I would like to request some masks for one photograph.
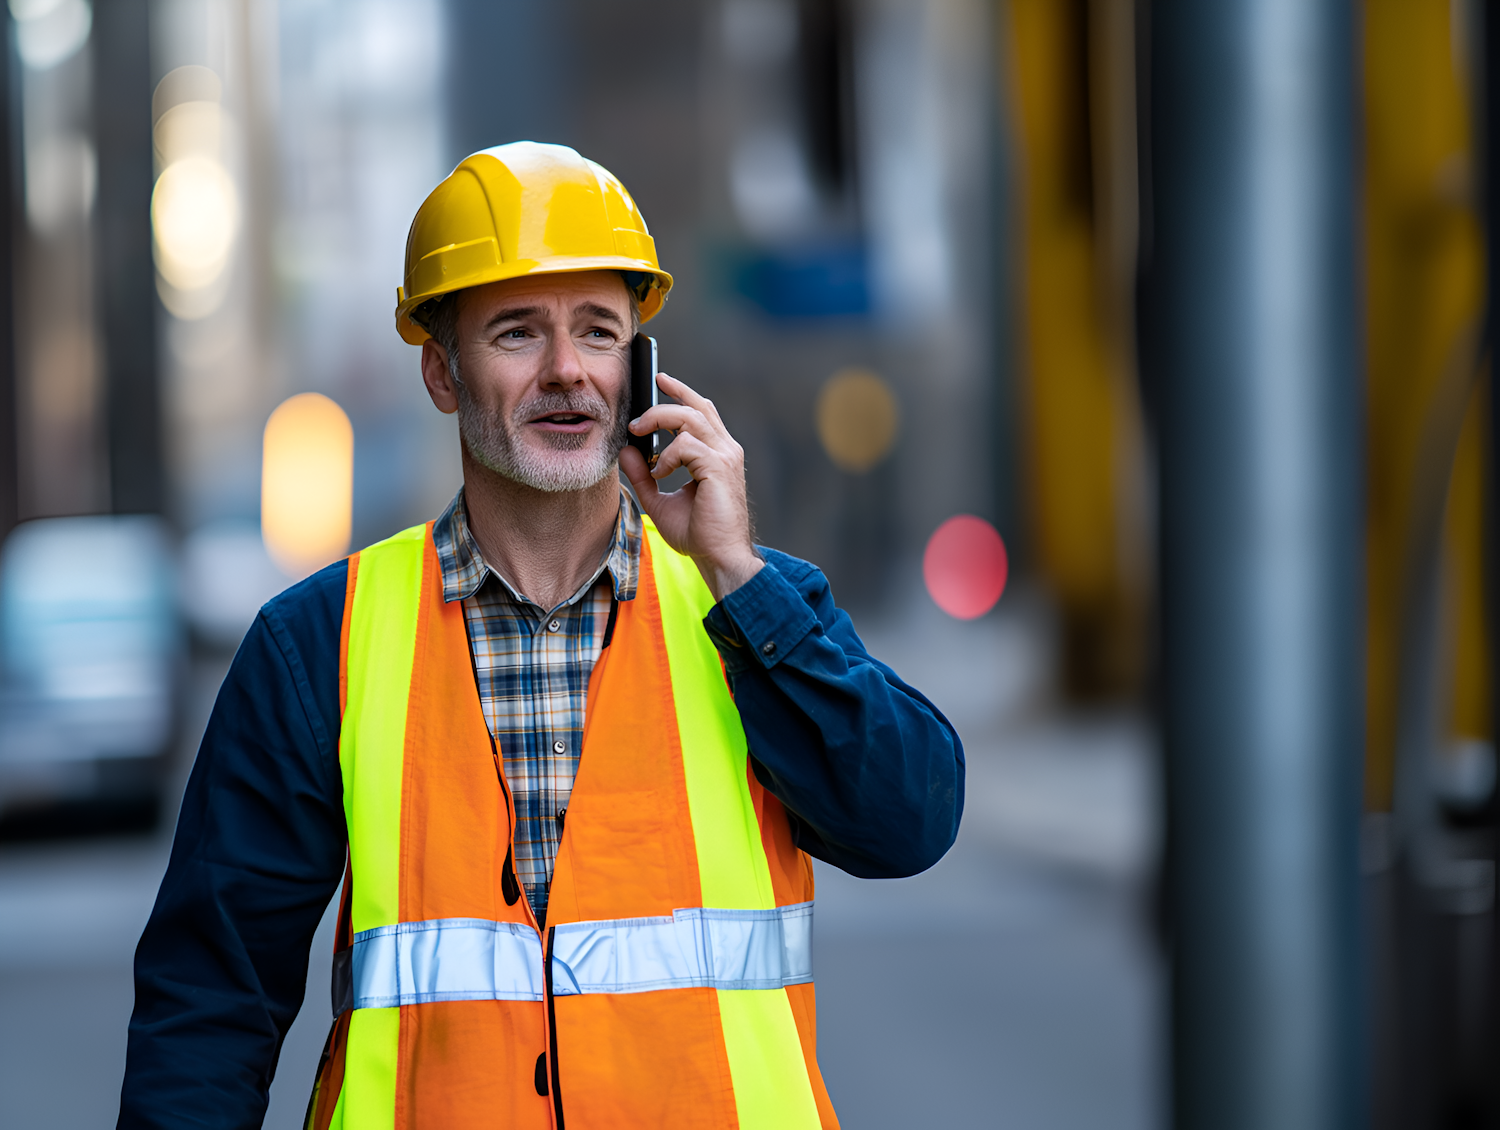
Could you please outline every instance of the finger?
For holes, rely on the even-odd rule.
[[[683,382],[664,373],[659,373],[657,380],[660,389],[684,404],[696,409],[721,430],[725,430],[721,417],[712,401],[694,390]]]
[[[652,477],[644,457],[636,448],[628,446],[621,449],[619,456],[619,464],[635,491],[643,509],[651,513],[660,492],[656,482]]]
[[[668,446],[659,458],[651,473],[658,480],[664,478],[679,467],[686,467],[695,480],[701,480],[714,474],[722,464],[721,454],[711,445],[687,432],[682,432]]]
[[[717,444],[725,438],[725,433],[718,429],[699,411],[684,405],[659,405],[649,409],[630,424],[630,431],[638,435],[649,434],[653,430],[686,431],[711,444]]]
[[[683,465],[683,451],[675,438],[658,457],[650,472],[653,480],[659,480],[669,475],[679,467]]]
[[[660,404],[647,409],[630,422],[630,431],[640,434],[653,430],[681,426],[682,422],[695,419],[701,421],[706,428],[709,422],[701,412],[686,405],[672,404]]]

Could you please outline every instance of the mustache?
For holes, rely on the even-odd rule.
[[[554,391],[540,394],[522,402],[513,410],[512,422],[520,427],[541,416],[564,413],[588,416],[603,424],[609,424],[614,414],[614,407],[601,397],[585,391],[571,390],[566,392]]]

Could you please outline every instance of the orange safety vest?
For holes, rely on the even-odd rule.
[[[579,768],[554,869],[546,934],[541,935],[512,868],[515,815],[499,750],[482,715],[461,602],[446,603],[430,524],[408,530],[350,557],[341,643],[341,767],[350,852],[334,964],[337,1017],[308,1109],[311,1130],[441,1130],[483,1127],[796,1129],[838,1126],[817,1064],[811,950],[813,882],[809,858],[794,846],[784,809],[749,770],[744,732],[718,657],[700,622],[714,602],[692,561],[672,550],[646,520],[637,597],[618,604],[612,637],[592,670]]]

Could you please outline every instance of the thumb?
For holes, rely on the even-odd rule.
[[[654,520],[657,503],[661,493],[657,482],[651,475],[643,455],[635,447],[627,445],[621,449],[619,456],[619,464],[635,491],[642,508]]]

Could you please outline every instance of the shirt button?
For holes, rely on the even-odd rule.
[[[558,740],[553,743],[553,749],[556,754],[563,754],[566,750],[566,744],[563,740]]]
[[[559,631],[562,625],[560,619],[552,619],[548,625],[548,630],[555,633]]]
[[[777,644],[773,641],[768,641],[761,646],[761,653],[768,657],[774,655],[777,649]]]

